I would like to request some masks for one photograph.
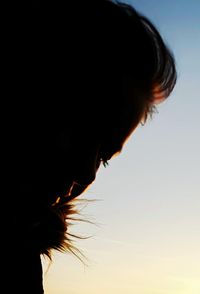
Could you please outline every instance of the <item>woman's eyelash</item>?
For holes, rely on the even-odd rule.
[[[102,159],[100,160],[105,168],[109,165],[109,164],[107,160]]]

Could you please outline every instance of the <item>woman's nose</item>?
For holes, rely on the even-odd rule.
[[[82,158],[79,158],[76,163],[76,166],[74,172],[74,182],[80,185],[87,186],[91,184],[95,180],[97,171],[100,165],[99,157],[98,154],[98,150],[92,152],[83,154]]]
[[[96,167],[96,161],[94,162],[92,162],[88,160],[88,161],[83,162],[77,166],[77,168],[74,175],[74,182],[79,185],[83,186],[87,186],[91,184],[95,179],[96,177],[97,168]]]

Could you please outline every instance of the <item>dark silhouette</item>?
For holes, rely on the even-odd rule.
[[[100,164],[106,165],[113,155],[121,151],[126,140],[140,123],[144,123],[153,113],[156,105],[166,99],[172,91],[176,82],[176,71],[174,57],[153,24],[145,17],[141,15],[132,7],[126,4],[103,0],[87,1],[54,1],[36,3],[31,15],[27,14],[21,18],[17,15],[13,30],[17,27],[10,56],[11,60],[9,92],[12,99],[6,100],[6,129],[4,139],[6,166],[4,172],[8,182],[4,181],[6,209],[9,216],[7,231],[9,235],[5,251],[8,252],[7,263],[9,267],[7,275],[12,278],[12,283],[6,283],[7,293],[11,293],[13,286],[16,293],[37,294],[43,293],[41,255],[46,255],[51,258],[52,250],[77,252],[71,240],[73,236],[69,229],[69,224],[76,216],[75,200],[94,180]]]

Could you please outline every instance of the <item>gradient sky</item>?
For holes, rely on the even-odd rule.
[[[112,159],[108,167],[100,169],[95,182],[83,196],[89,199],[99,199],[100,201],[90,203],[83,210],[83,214],[98,225],[84,223],[75,225],[72,230],[87,236],[92,235],[88,240],[78,240],[76,245],[83,250],[88,259],[86,267],[74,257],[68,254],[55,254],[53,262],[48,269],[48,262],[44,261],[44,276],[45,294],[194,294],[200,294],[200,96],[199,92],[200,76],[200,0],[194,0],[187,1],[181,0],[137,0],[128,2],[153,21],[174,53],[176,58],[178,73],[178,80],[175,90],[168,100],[158,107],[158,113],[144,126],[140,126],[129,140],[120,155]]]

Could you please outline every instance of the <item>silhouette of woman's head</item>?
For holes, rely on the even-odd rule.
[[[47,206],[68,200],[81,194],[94,180],[98,169],[101,163],[105,164],[115,154],[121,151],[126,140],[140,123],[144,123],[153,112],[156,104],[167,98],[174,88],[176,81],[176,72],[174,59],[172,54],[155,27],[147,18],[136,11],[132,6],[119,2],[104,0],[95,1],[77,1],[64,4],[51,1],[41,7],[34,16],[34,20],[31,38],[31,53],[28,57],[28,98],[32,108],[23,113],[26,123],[22,119],[21,130],[21,143],[26,140],[26,148],[21,157],[21,162],[29,172],[29,178],[25,181],[35,195],[34,200],[36,207],[40,203]],[[27,166],[27,155],[29,159]]]
[[[147,18],[141,15],[132,7],[123,3],[103,0],[99,1],[83,1],[67,4],[62,10],[57,6],[44,9],[37,30],[34,26],[36,44],[32,69],[36,77],[33,92],[40,99],[48,101],[42,114],[48,124],[45,133],[49,135],[54,145],[59,141],[62,145],[55,147],[51,154],[51,161],[56,153],[56,148],[61,148],[64,153],[74,159],[65,164],[61,155],[59,161],[55,158],[56,163],[62,165],[63,169],[69,168],[70,176],[75,169],[79,177],[71,180],[76,183],[86,185],[92,182],[95,178],[96,169],[101,161],[106,161],[122,148],[127,138],[140,123],[145,121],[153,112],[156,104],[167,98],[172,91],[176,82],[176,72],[174,59],[172,54],[155,27]],[[93,172],[84,170],[90,162],[93,166]],[[52,148],[48,145],[46,149],[47,153]],[[57,150],[57,158],[62,151]]]
[[[17,78],[17,89],[20,89],[21,97],[11,105],[10,116],[13,122],[12,132],[15,144],[12,153],[16,193],[21,197],[13,197],[13,210],[17,209],[19,213],[14,215],[14,222],[22,224],[17,232],[19,238],[24,241],[24,247],[39,253],[50,255],[51,249],[63,250],[65,248],[73,251],[73,247],[70,243],[67,222],[75,211],[72,200],[81,194],[95,179],[97,171],[101,163],[105,165],[115,154],[121,151],[127,139],[140,123],[144,123],[153,112],[156,105],[166,99],[172,91],[176,82],[176,69],[173,55],[154,25],[144,16],[139,13],[131,6],[117,1],[101,0],[87,1],[57,1],[41,2],[40,8],[34,11],[29,42],[21,59],[21,64],[23,75]]]

